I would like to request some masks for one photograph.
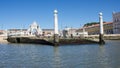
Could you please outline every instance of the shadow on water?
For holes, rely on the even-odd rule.
[[[8,43],[5,45],[16,45],[14,46],[19,45],[23,46],[21,45],[26,46],[32,45],[31,46],[33,45],[34,46],[51,46],[53,45],[48,45],[40,44],[36,44],[30,43],[32,44],[24,43]]]

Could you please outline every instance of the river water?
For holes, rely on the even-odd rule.
[[[120,68],[120,40],[114,40],[110,41],[110,40],[105,42],[107,43],[104,45],[94,44],[76,45],[72,45],[56,46],[57,47],[47,45],[31,44],[0,44],[0,68]]]

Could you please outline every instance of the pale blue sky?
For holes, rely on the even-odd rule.
[[[103,12],[103,15],[104,21],[108,22],[112,21],[112,13],[113,11],[118,12],[120,12],[120,0],[0,0],[0,29],[20,28],[28,28],[30,24],[34,21],[36,21],[41,27],[42,28],[53,28],[54,24],[54,20],[53,13],[54,9],[56,9],[58,10],[59,26],[60,29],[65,27],[66,26],[75,28],[79,28],[85,24],[85,23],[99,21],[98,13],[101,12]]]

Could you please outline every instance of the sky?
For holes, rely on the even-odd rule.
[[[30,24],[32,24],[35,20],[38,23],[42,30],[43,29],[50,29],[54,28],[54,14],[53,12],[56,8],[58,11],[58,19],[59,29],[64,29],[66,27],[78,28],[82,27],[85,23],[94,22],[98,22],[99,20],[99,12],[101,12],[103,13],[103,17],[104,21],[108,22],[112,22],[112,12],[120,12],[120,0],[0,0],[0,29],[8,29],[19,28],[17,29],[25,28],[29,28]]]

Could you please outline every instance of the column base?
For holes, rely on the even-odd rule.
[[[59,45],[59,35],[58,34],[54,34],[54,43],[55,45]]]
[[[102,44],[100,45],[105,44],[104,37],[103,33],[102,35],[101,33],[99,36],[99,44]]]

